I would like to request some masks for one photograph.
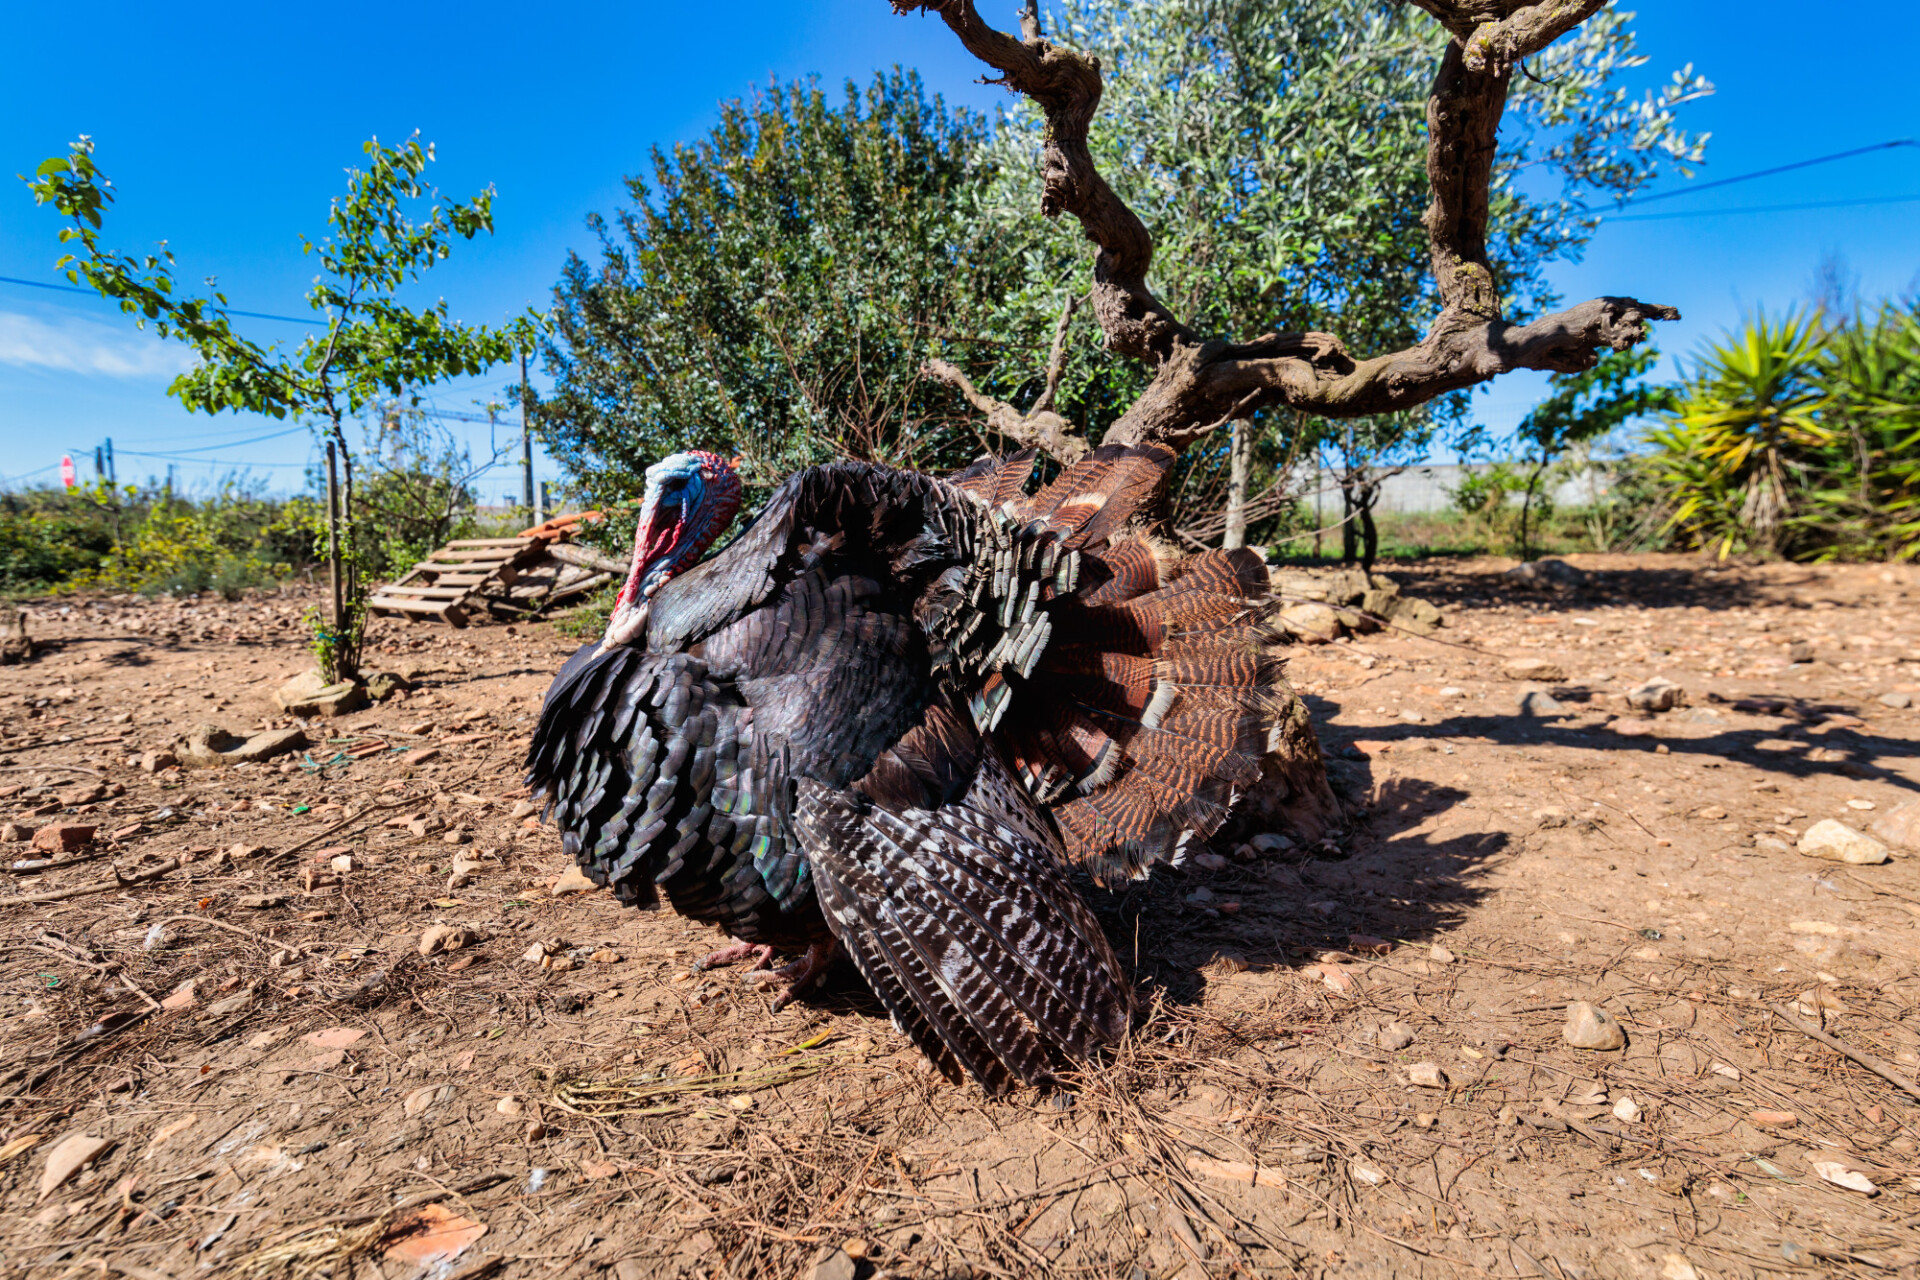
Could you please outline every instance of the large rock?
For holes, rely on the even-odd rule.
[[[1551,683],[1565,681],[1566,674],[1563,668],[1551,660],[1540,658],[1516,658],[1503,664],[1503,673],[1510,679]]]
[[[1609,1013],[1587,1002],[1575,1000],[1567,1006],[1567,1020],[1563,1030],[1563,1039],[1572,1047],[1600,1051],[1618,1050],[1626,1045],[1626,1036],[1618,1021]]]
[[[1285,606],[1278,615],[1279,624],[1297,638],[1308,644],[1327,643],[1344,634],[1337,611],[1325,603],[1305,602]]]
[[[1430,635],[1445,624],[1444,617],[1440,609],[1427,600],[1416,597],[1400,596],[1395,600],[1393,609],[1389,616],[1395,627],[1421,636]]]
[[[367,705],[366,690],[353,682],[328,683],[319,671],[310,671],[296,677],[276,691],[275,700],[286,714],[303,717],[331,717],[349,713]]]
[[[1683,687],[1663,677],[1656,676],[1628,691],[1625,698],[1632,709],[1656,713],[1669,711],[1686,703],[1686,694]]]
[[[1890,846],[1913,852],[1920,852],[1920,799],[1905,801],[1879,817],[1869,828],[1870,833]]]
[[[1888,862],[1889,852],[1885,844],[1834,819],[1826,819],[1812,825],[1801,837],[1798,846],[1800,852],[1808,856],[1855,865],[1872,865]]]
[[[300,729],[271,730],[243,739],[214,724],[203,723],[195,726],[178,752],[179,762],[189,768],[207,768],[261,762],[305,747],[308,740]]]
[[[1561,560],[1549,558],[1536,561],[1524,562],[1502,575],[1517,585],[1550,590],[1561,590],[1586,584],[1587,576],[1583,571]]]

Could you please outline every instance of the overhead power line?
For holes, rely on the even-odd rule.
[[[1606,216],[1605,222],[1665,220],[1766,213],[1902,203],[1920,201],[1920,195],[1902,195],[1760,206],[1747,206],[1710,210],[1615,216]]]
[[[1615,207],[1627,207],[1685,195],[1774,175],[1852,157],[1895,148],[1920,146],[1920,139],[1896,139],[1884,142],[1787,164],[1745,174],[1687,186],[1623,201]]]
[[[68,285],[62,285],[8,276],[0,276],[0,282],[29,287],[81,294],[104,299],[104,295],[95,290]],[[226,314],[245,317],[324,327],[326,317],[316,316],[301,318],[225,308],[221,308]]]

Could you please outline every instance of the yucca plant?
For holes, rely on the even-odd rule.
[[[1821,393],[1821,424],[1835,439],[1830,465],[1810,495],[1812,504],[1802,523],[1819,545],[1818,558],[1911,557],[1920,552],[1920,313],[1888,303],[1871,316],[1861,313],[1827,332],[1815,377]]]
[[[1823,472],[1818,460],[1835,444],[1835,432],[1822,421],[1821,354],[1826,333],[1816,313],[1802,313],[1771,322],[1761,313],[1700,355],[1671,420],[1651,431],[1648,439],[1658,448],[1660,474],[1674,490],[1675,508],[1668,528],[1723,557],[1741,549],[1769,555],[1792,551],[1791,537]]]

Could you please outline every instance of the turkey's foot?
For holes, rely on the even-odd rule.
[[[693,971],[697,973],[732,964],[750,957],[757,972],[769,963],[774,953],[774,947],[736,941],[729,945],[711,952],[694,963]]]
[[[779,1012],[800,995],[810,990],[822,981],[839,953],[838,941],[830,939],[825,941],[810,943],[798,959],[778,969],[756,971],[748,975],[749,981],[761,984],[785,982],[788,988],[773,1001],[773,1012]]]

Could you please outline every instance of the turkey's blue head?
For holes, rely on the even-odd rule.
[[[696,450],[672,454],[649,468],[636,532],[631,571],[612,612],[601,648],[630,643],[644,631],[652,597],[676,574],[693,565],[731,521],[739,509],[743,487],[731,463],[711,452]]]

